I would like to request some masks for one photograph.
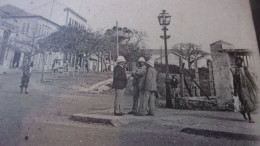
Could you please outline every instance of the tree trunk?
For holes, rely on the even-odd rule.
[[[98,58],[97,67],[97,72],[99,72],[99,67],[100,63],[99,65],[100,59],[99,55],[100,53],[98,49],[98,56],[97,54]]]
[[[113,71],[112,70],[111,57],[111,51],[110,49],[109,56],[109,67],[110,65],[109,71]]]
[[[44,76],[44,72],[45,58],[45,54],[43,53],[42,55],[43,57],[42,70],[41,82],[43,82]]]
[[[85,59],[86,61],[85,57],[86,58],[84,54],[83,55],[83,72],[85,75],[85,69],[86,71],[85,64]]]
[[[103,52],[101,52],[101,71],[102,73],[104,69],[103,68],[103,62],[104,64],[103,59]]]

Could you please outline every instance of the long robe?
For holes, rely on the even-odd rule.
[[[242,106],[241,109],[242,112],[251,112],[255,110],[256,108],[256,104],[255,106],[256,100],[256,95],[257,97],[256,91],[257,93],[257,88],[256,84],[253,79],[253,78],[246,67],[236,67],[235,70],[233,77],[234,77],[234,81],[233,79],[234,85],[234,89],[238,96]]]

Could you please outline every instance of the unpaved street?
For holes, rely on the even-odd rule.
[[[107,73],[103,75],[95,75],[95,73],[90,73],[81,78],[72,77],[53,80],[48,79],[48,74],[44,83],[40,83],[40,74],[34,73],[31,79],[28,95],[19,93],[19,88],[21,73],[12,73],[0,76],[0,146],[14,146],[18,145],[25,146],[58,146],[115,145],[184,145],[232,145],[236,146],[243,145],[257,145],[259,139],[255,129],[259,128],[258,124],[250,124],[242,119],[241,114],[229,112],[188,111],[188,110],[165,109],[161,108],[157,110],[155,117],[137,117],[130,115],[124,115],[121,125],[115,126],[93,123],[83,123],[70,120],[71,115],[77,113],[94,113],[110,115],[113,117],[112,113],[114,92],[107,92],[104,94],[90,94],[77,90],[77,84],[86,88],[100,81],[105,80],[111,77],[111,73]],[[131,96],[128,95],[124,100],[124,112],[129,112],[131,105]],[[259,122],[259,117],[254,113],[255,120]]]

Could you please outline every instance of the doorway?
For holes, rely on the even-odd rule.
[[[13,68],[18,68],[19,66],[19,65],[21,54],[20,52],[15,51],[13,62]]]

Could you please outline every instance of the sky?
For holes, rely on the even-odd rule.
[[[63,10],[66,6],[71,8],[82,16],[87,19],[87,26],[97,30],[111,28],[116,25],[116,21],[118,21],[119,27],[127,27],[129,28],[147,32],[148,36],[149,36],[146,41],[147,47],[151,49],[158,49],[162,46],[164,48],[163,40],[160,37],[163,33],[158,22],[158,16],[162,11],[164,9],[172,16],[170,26],[169,24],[167,34],[172,36],[168,41],[168,48],[171,48],[174,44],[190,42],[202,45],[202,49],[210,53],[210,44],[220,40],[233,44],[237,48],[246,48],[254,50],[258,49],[251,12],[250,7],[249,0],[0,0],[0,5],[11,4],[33,14],[41,15],[61,25],[65,23],[65,13]]]

